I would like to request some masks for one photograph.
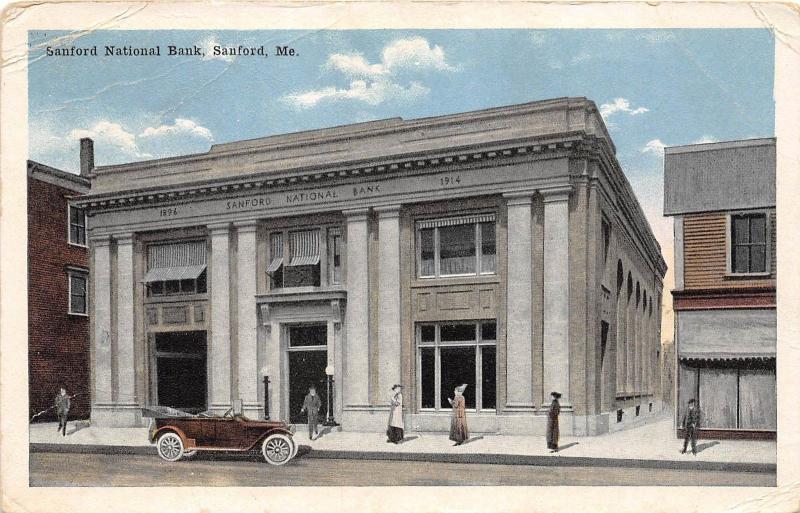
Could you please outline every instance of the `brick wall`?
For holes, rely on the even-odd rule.
[[[88,267],[88,249],[68,244],[67,229],[67,196],[77,195],[74,191],[28,177],[28,318],[29,394],[29,416],[52,405],[59,384],[64,384],[70,394],[81,394],[73,399],[69,418],[88,418],[90,411],[89,380],[89,350],[88,317],[68,315],[68,277],[65,266]],[[51,412],[36,420],[53,420],[56,416]]]

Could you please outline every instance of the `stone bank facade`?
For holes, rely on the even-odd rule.
[[[407,430],[442,431],[449,429],[449,403],[455,385],[467,383],[466,399],[471,431],[516,434],[544,433],[550,391],[562,392],[562,431],[584,436],[618,429],[660,411],[658,367],[662,282],[666,267],[655,238],[615,156],[615,149],[594,103],[584,98],[564,98],[416,120],[392,119],[215,145],[207,153],[94,168],[91,193],[76,203],[88,212],[91,255],[92,421],[99,425],[129,426],[142,424],[141,407],[156,405],[221,412],[241,398],[246,416],[264,416],[264,375],[269,376],[270,416],[296,422],[306,388],[314,383],[327,403],[326,373],[333,375],[332,413],[346,431],[384,431],[387,420],[389,387],[404,384]]]

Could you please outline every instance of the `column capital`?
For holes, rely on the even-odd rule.
[[[558,186],[548,187],[539,189],[539,192],[542,196],[545,203],[563,202],[568,200],[572,189],[572,185],[562,185]]]
[[[111,235],[95,235],[90,238],[91,243],[95,246],[106,246],[110,245],[111,239]]]
[[[391,205],[386,205],[374,207],[374,209],[378,214],[380,218],[394,218],[399,217],[401,206],[400,204],[395,204]]]
[[[118,245],[125,244],[129,245],[133,243],[133,233],[125,233],[123,234],[115,234],[114,239]]]
[[[233,223],[239,233],[248,232],[255,232],[257,228],[257,220],[253,219],[247,220],[237,221]]]
[[[506,199],[507,205],[512,206],[512,205],[517,206],[531,205],[533,197],[536,191],[534,190],[525,190],[523,191],[515,191],[503,193],[503,198]]]
[[[208,224],[207,227],[209,231],[212,235],[220,235],[224,233],[228,233],[230,229],[229,223],[218,223]]]
[[[369,208],[356,208],[354,209],[348,209],[342,211],[343,215],[347,218],[347,221],[366,221],[369,213]]]

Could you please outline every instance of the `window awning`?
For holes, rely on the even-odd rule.
[[[680,359],[697,359],[712,360],[762,358],[776,357],[776,311],[772,309],[731,310],[693,311],[683,311],[678,313],[678,355]]]
[[[148,270],[144,278],[144,282],[149,283],[160,281],[191,279],[197,279],[206,268],[206,244],[204,240],[165,244],[155,244],[148,246]]]
[[[463,216],[436,219],[422,220],[417,222],[417,228],[421,229],[466,224],[489,222],[494,222],[496,217],[494,213],[488,213],[486,214],[479,214]]]
[[[282,257],[278,257],[273,259],[267,268],[266,272],[271,274],[275,272],[280,268],[283,263],[283,259]]]
[[[320,260],[319,247],[319,230],[311,230],[307,231],[290,232],[290,246],[291,258],[287,265],[290,266],[299,266],[314,265],[318,264]]]
[[[201,265],[180,266],[168,267],[157,267],[152,269],[147,272],[144,278],[144,282],[149,283],[161,281],[192,279],[197,279],[206,268],[205,264]]]

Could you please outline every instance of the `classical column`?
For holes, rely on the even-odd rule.
[[[569,187],[542,191],[544,203],[544,296],[543,337],[544,369],[543,384],[547,401],[552,390],[562,393],[561,406],[571,406],[569,386],[570,378],[569,323]]]
[[[118,385],[116,403],[130,405],[135,404],[135,373],[134,338],[134,320],[133,239],[131,234],[114,237],[117,244],[116,295],[117,306],[116,311],[117,354],[117,377]]]
[[[380,248],[378,269],[379,277],[379,308],[378,343],[379,366],[378,373],[380,394],[386,394],[392,385],[400,382],[401,378],[400,303],[400,248],[399,205],[378,208],[378,227]]]
[[[530,191],[525,193],[504,195],[507,200],[508,251],[507,318],[507,375],[506,379],[507,395],[507,408],[533,408],[532,365],[532,227],[532,199]],[[549,251],[545,241],[545,255]],[[545,238],[548,231],[545,227]]]
[[[211,241],[211,269],[209,286],[211,309],[211,341],[209,350],[211,383],[211,408],[217,410],[224,410],[230,407],[231,401],[230,313],[229,230],[228,223],[216,225],[210,225],[209,229]]]
[[[369,404],[369,293],[368,266],[368,209],[358,209],[344,212],[347,217],[346,279],[347,293],[346,329],[343,367],[343,396],[345,406],[365,406]]]
[[[258,397],[259,373],[257,353],[257,314],[255,301],[256,289],[256,220],[235,223],[237,230],[237,280],[238,366],[238,390],[246,415],[257,419],[262,407]]]
[[[93,280],[94,328],[94,404],[107,405],[111,403],[112,398],[111,303],[111,273],[110,250],[110,238],[106,236],[92,239],[93,255],[93,267],[91,271]]]

